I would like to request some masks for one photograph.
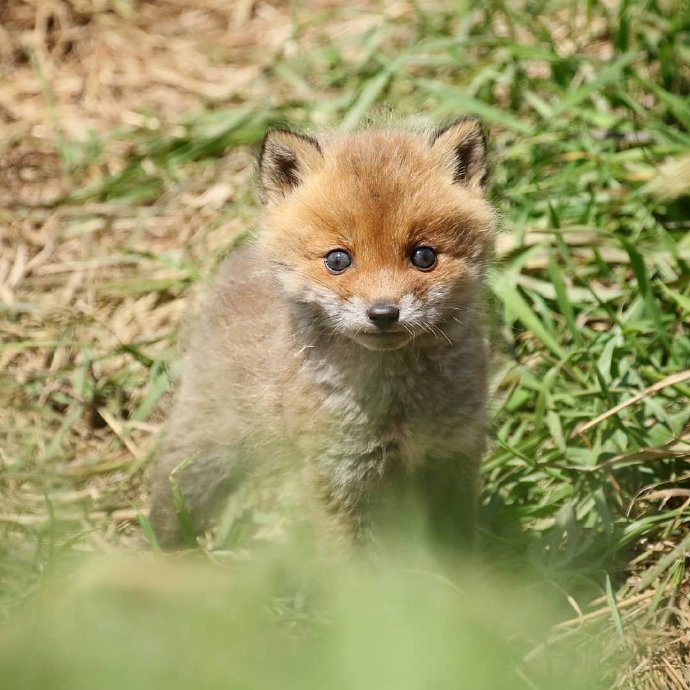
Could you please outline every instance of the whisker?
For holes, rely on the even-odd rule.
[[[439,338],[438,337],[431,327],[430,325],[424,323],[420,323],[421,328],[426,332],[429,334],[433,335],[437,340]]]
[[[441,333],[441,334],[452,347],[453,344],[452,340],[448,337],[448,336],[440,327],[430,324],[433,329],[436,330]]]
[[[442,308],[444,309],[453,310],[468,313],[477,315],[483,317],[488,317],[488,312],[480,311],[471,307],[458,307],[446,306]]]

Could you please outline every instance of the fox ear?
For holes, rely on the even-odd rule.
[[[475,117],[464,117],[433,133],[431,142],[433,148],[441,154],[444,165],[450,169],[454,182],[477,191],[485,190],[488,179],[487,152],[486,137],[484,133],[481,121]]]
[[[261,200],[267,206],[278,202],[304,181],[305,177],[319,168],[323,159],[321,148],[317,140],[311,137],[286,130],[273,129],[266,132],[259,155],[259,183]]]

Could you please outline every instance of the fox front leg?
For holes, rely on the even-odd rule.
[[[426,520],[428,533],[432,546],[446,552],[471,549],[474,544],[477,526],[479,483],[478,471],[479,461],[474,458],[455,458],[451,460],[430,460],[415,478],[416,491]]]
[[[161,458],[152,482],[152,504],[149,519],[159,544],[167,550],[196,544],[196,538],[206,530],[228,496],[240,484],[242,472],[232,449],[221,447],[212,447],[184,454],[177,452]]]

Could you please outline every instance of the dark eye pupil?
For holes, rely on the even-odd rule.
[[[328,268],[329,269],[334,272],[341,272],[348,268],[351,264],[351,257],[345,250],[335,250],[330,252],[329,252],[325,258],[325,263]]]
[[[431,247],[419,247],[412,252],[411,259],[413,265],[421,269],[430,269],[436,262],[436,253]]]

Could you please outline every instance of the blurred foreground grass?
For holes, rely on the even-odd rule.
[[[392,562],[323,564],[299,562],[294,551],[262,562],[235,566],[230,573],[197,559],[162,560],[155,557],[101,558],[78,570],[58,568],[39,597],[0,634],[0,666],[3,670],[3,687],[14,690],[49,688],[69,690],[92,688],[197,688],[374,689],[416,690],[430,688],[593,690],[601,686],[592,673],[594,650],[560,643],[544,648],[545,633],[558,616],[524,584],[469,570],[458,587],[433,571]]]
[[[579,627],[603,659],[615,648],[627,662],[595,673],[618,687],[677,688],[690,685],[690,580],[687,573],[690,509],[690,4],[687,0],[486,2],[480,7],[440,1],[380,3],[194,3],[56,0],[45,5],[29,0],[0,7],[0,118],[0,300],[0,609],[9,622],[0,651],[19,687],[116,681],[129,668],[133,688],[148,678],[190,684],[194,669],[212,680],[238,669],[238,687],[308,683],[346,687],[402,685],[384,680],[384,667],[410,679],[410,688],[436,684],[422,675],[438,663],[440,685],[454,683],[461,666],[487,687],[532,687],[516,675],[520,660],[558,618],[557,637]],[[498,579],[506,571],[531,584],[531,592],[478,576],[458,601],[454,590],[426,581],[396,589],[400,573],[369,574],[299,615],[322,635],[287,634],[283,623],[263,618],[274,596],[271,572],[258,566],[205,593],[206,571],[191,570],[189,591],[169,585],[181,564],[141,565],[142,586],[79,583],[82,575],[50,575],[66,556],[141,548],[139,522],[147,504],[143,472],[155,451],[155,439],[177,362],[174,340],[190,297],[228,250],[256,225],[257,209],[251,191],[251,152],[268,124],[349,128],[392,114],[403,123],[423,117],[441,121],[472,111],[483,117],[491,134],[494,171],[491,193],[503,220],[492,287],[496,303],[493,448],[485,463],[481,559]],[[225,547],[244,555],[285,521],[279,510],[248,497],[224,523]],[[171,659],[188,674],[156,676],[152,659]],[[553,614],[531,615],[543,598],[559,602]],[[288,559],[278,572],[300,579],[303,568]]]

